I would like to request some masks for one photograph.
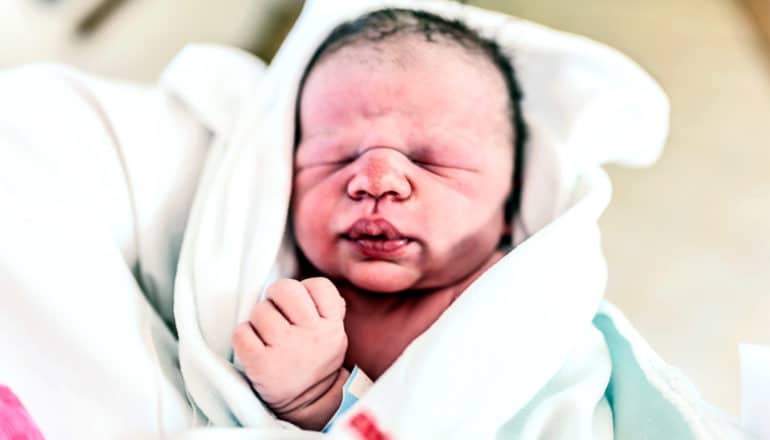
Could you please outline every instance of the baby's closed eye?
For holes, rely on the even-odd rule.
[[[318,169],[322,170],[329,169],[337,169],[348,165],[354,161],[355,157],[342,157],[338,158],[332,157],[327,158],[322,158],[307,160],[299,162],[295,165],[295,169],[297,172],[308,169]]]
[[[465,171],[476,171],[476,169],[468,164],[463,163],[461,160],[451,158],[430,156],[418,156],[410,158],[410,159],[413,164],[427,171],[438,174],[442,174]]]

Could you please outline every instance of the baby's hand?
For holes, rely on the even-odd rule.
[[[246,374],[256,392],[279,416],[290,413],[307,414],[303,409],[329,395],[332,388],[343,383],[347,375],[342,366],[348,343],[347,336],[344,330],[345,302],[333,284],[327,278],[310,278],[301,282],[290,279],[278,280],[266,290],[266,300],[255,305],[247,322],[240,324],[233,333],[232,340],[234,351],[242,363]],[[333,406],[332,413],[339,401],[324,407]],[[322,424],[319,418],[313,425]],[[291,417],[283,417],[291,421]]]

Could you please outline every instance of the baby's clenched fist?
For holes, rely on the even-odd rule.
[[[301,281],[284,278],[275,282],[266,290],[266,300],[255,305],[247,322],[240,324],[235,330],[232,336],[233,347],[244,368],[245,373],[256,392],[279,415],[300,409],[319,399],[335,384],[339,382],[348,342],[344,328],[345,302],[333,284],[327,278],[312,278]]]

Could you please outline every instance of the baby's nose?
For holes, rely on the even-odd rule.
[[[378,199],[389,196],[396,200],[407,200],[412,194],[412,185],[406,174],[411,162],[401,153],[393,149],[383,147],[370,150],[364,153],[358,158],[354,173],[347,186],[347,193],[353,200],[360,200],[366,197]]]

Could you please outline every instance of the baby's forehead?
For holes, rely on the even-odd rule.
[[[424,35],[413,33],[403,33],[377,40],[359,39],[341,42],[328,48],[316,62],[316,67],[323,63],[357,63],[372,67],[383,66],[395,66],[405,69],[419,62],[433,59],[439,56],[458,64],[467,64],[495,70],[491,60],[480,51],[444,36],[434,36],[429,38]]]
[[[485,55],[444,37],[427,40],[424,35],[404,34],[377,41],[356,40],[332,47],[316,61],[306,76],[298,103],[298,143],[319,140],[320,145],[350,144],[359,142],[365,131],[359,125],[374,124],[380,129],[383,123],[392,131],[400,132],[410,143],[448,145],[460,143],[471,145],[482,142],[505,145],[509,149],[513,143],[513,130],[506,81],[496,65]]]
[[[506,81],[493,62],[480,53],[472,51],[456,42],[445,39],[427,41],[423,35],[405,35],[392,37],[383,41],[355,41],[343,46],[334,48],[318,60],[308,73],[302,86],[298,103],[300,113],[316,112],[331,113],[354,100],[350,98],[365,96],[373,107],[371,112],[376,113],[378,104],[386,101],[396,105],[434,105],[433,113],[442,112],[454,99],[471,99],[463,104],[476,107],[480,110],[493,108],[508,119],[510,115]],[[424,102],[409,101],[415,96],[400,96],[407,92],[415,92],[414,87],[409,87],[412,83],[421,85],[425,92],[418,95]]]

